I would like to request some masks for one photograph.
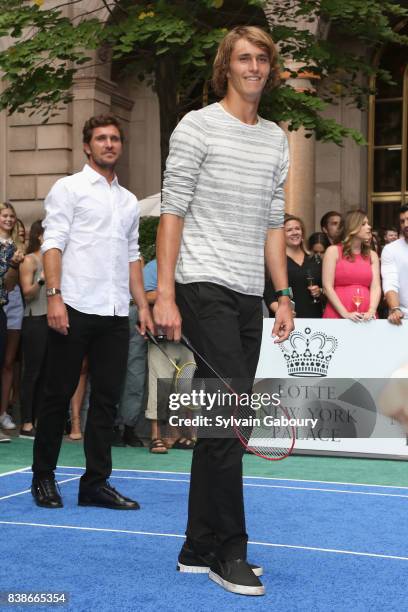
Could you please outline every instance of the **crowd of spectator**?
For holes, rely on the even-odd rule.
[[[396,278],[395,263],[391,254],[391,263],[383,267],[383,292],[380,270],[382,252],[388,254],[390,243],[399,242],[403,250],[406,243],[404,229],[405,217],[408,217],[408,207],[404,206],[401,210],[401,228],[399,232],[394,226],[384,228],[380,231],[373,230],[366,213],[362,210],[351,210],[343,216],[338,211],[330,211],[321,218],[321,232],[314,232],[306,241],[305,226],[301,218],[291,215],[286,215],[284,225],[286,245],[288,280],[293,292],[293,306],[296,317],[349,319],[355,322],[365,321],[375,318],[388,318],[391,322],[403,312],[404,302],[399,296],[395,302],[390,303],[392,289],[396,294],[403,278]],[[277,307],[277,301],[271,280],[267,277],[265,287],[264,300],[272,318]],[[388,280],[389,275],[393,277],[392,288]],[[408,276],[408,272],[403,268],[402,277]]]
[[[296,318],[341,318],[360,323],[375,318],[388,318],[391,323],[400,324],[404,316],[408,316],[406,292],[407,286],[408,206],[402,206],[400,214],[400,229],[390,226],[374,231],[364,210],[351,210],[343,216],[338,211],[330,211],[321,218],[321,230],[307,237],[303,219],[293,215],[286,215],[284,225],[289,285],[293,292],[293,307]],[[8,434],[16,430],[19,421],[19,436],[34,439],[36,419],[43,397],[47,346],[47,305],[41,249],[44,231],[40,220],[33,222],[26,238],[25,229],[10,203],[0,204],[0,359],[3,364],[1,374],[0,441],[10,441]],[[137,331],[137,306],[130,299],[129,314],[130,336],[126,377],[117,411],[114,433],[113,445],[139,447],[145,445],[141,438],[149,437],[149,451],[155,454],[166,454],[169,448],[192,449],[195,443],[193,432],[164,428],[168,417],[167,398],[156,391],[158,379],[173,379],[174,369],[154,344],[147,342]],[[71,441],[81,441],[85,427],[90,384],[87,378],[87,361],[85,357],[77,389],[72,397],[66,433]],[[153,259],[144,266],[144,281],[147,300],[152,307],[156,298],[157,278],[157,262]],[[161,338],[162,346],[177,365],[194,360],[187,348]],[[272,318],[277,308],[277,300],[271,279],[266,276],[264,301]],[[146,419],[144,428],[140,425],[143,415]]]

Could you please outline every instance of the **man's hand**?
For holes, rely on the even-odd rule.
[[[398,309],[391,311],[388,317],[388,321],[392,324],[397,325],[402,325],[402,321],[404,317],[404,315],[402,311]]]
[[[56,295],[48,298],[48,311],[47,318],[49,327],[55,331],[63,335],[68,335],[69,322],[67,310],[65,305],[60,295]]]
[[[378,398],[378,405],[383,414],[400,423],[408,435],[408,389],[407,366],[405,365],[394,373],[387,383]]]
[[[275,314],[275,323],[272,330],[272,336],[276,337],[274,341],[276,343],[282,343],[287,339],[294,328],[293,315],[290,301],[286,300],[285,302],[279,303],[278,308]]]
[[[151,314],[150,306],[146,305],[138,309],[138,324],[136,327],[139,333],[143,336],[145,336],[147,328],[154,336],[155,332],[155,328]]]
[[[180,341],[181,335],[181,325],[182,321],[179,310],[175,302],[174,298],[166,298],[158,296],[153,309],[153,314],[155,325],[163,330],[168,340]]]

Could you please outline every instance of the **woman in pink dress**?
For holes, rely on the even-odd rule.
[[[360,210],[349,212],[346,216],[344,229],[345,238],[341,244],[333,245],[327,249],[323,263],[323,288],[328,301],[322,318],[340,318],[349,319],[355,322],[367,321],[376,317],[376,313],[381,296],[381,287],[378,254],[370,248],[371,230],[366,213]]]

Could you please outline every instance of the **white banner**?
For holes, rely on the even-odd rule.
[[[407,437],[400,424],[383,415],[378,407],[393,378],[408,378],[408,321],[404,321],[402,326],[393,326],[384,319],[357,324],[347,320],[315,319],[295,319],[296,328],[287,341],[280,345],[274,343],[271,335],[274,319],[265,319],[261,351],[256,377],[255,391],[264,391],[272,385],[280,385],[282,404],[292,416],[316,416],[320,419],[316,430],[305,435],[300,433],[295,445],[295,450],[313,453],[394,457],[408,459]],[[395,400],[394,386],[392,394]],[[408,401],[408,394],[403,401]]]

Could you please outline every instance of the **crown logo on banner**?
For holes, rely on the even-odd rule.
[[[297,377],[322,377],[327,376],[329,366],[334,353],[337,349],[338,343],[337,339],[320,331],[312,332],[311,328],[307,327],[304,332],[296,331],[292,332],[287,341],[283,343],[280,347],[285,359],[289,375]]]

